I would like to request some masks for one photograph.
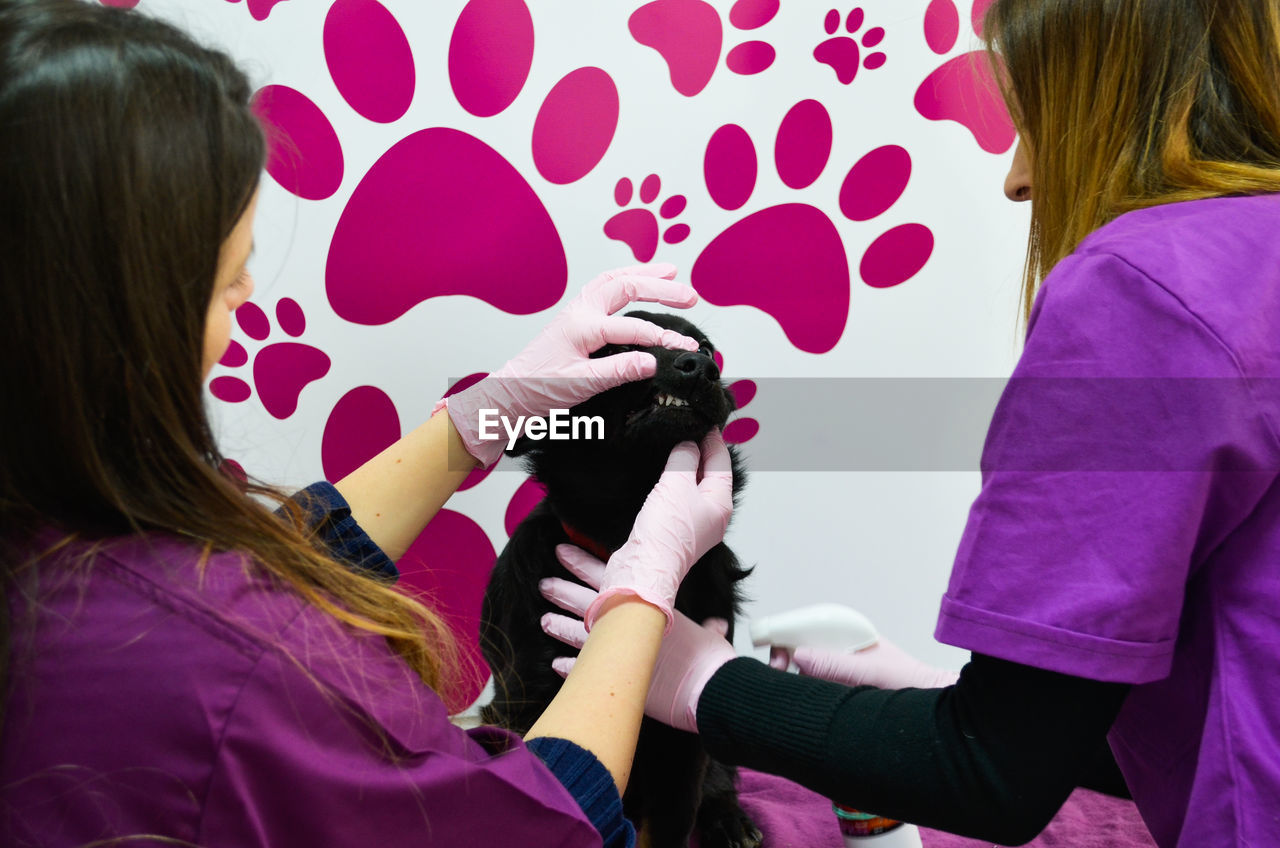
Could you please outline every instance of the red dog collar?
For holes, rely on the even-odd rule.
[[[611,555],[611,551],[562,521],[561,525],[571,543],[591,553],[603,562],[607,562]]]

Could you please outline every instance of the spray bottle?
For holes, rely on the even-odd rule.
[[[846,606],[824,603],[785,612],[754,620],[750,626],[752,642],[756,647],[770,645],[791,650],[803,646],[850,652],[872,647],[878,639],[878,634],[871,622],[862,614]],[[834,802],[833,809],[837,817],[847,848],[921,848],[922,842],[915,826],[860,811]]]

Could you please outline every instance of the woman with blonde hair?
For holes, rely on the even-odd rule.
[[[1280,351],[1280,4],[1269,0],[994,0],[983,28],[1022,141],[1004,190],[1013,200],[1030,200],[1032,221],[1025,284],[1026,345],[993,418],[984,449],[982,487],[970,513],[940,612],[936,637],[974,653],[954,685],[912,681],[912,660],[902,655],[873,670],[868,657],[809,650],[796,657],[813,676],[785,674],[734,653],[722,638],[682,620],[665,643],[648,712],[700,735],[716,758],[790,777],[844,804],[947,831],[1015,845],[1035,837],[1077,785],[1130,791],[1152,835],[1162,848],[1280,844]],[[590,601],[590,591],[560,581],[547,593],[574,612]],[[598,579],[599,564],[570,549],[564,559],[588,582]],[[581,639],[581,629],[564,617],[548,626],[569,642]],[[890,688],[840,685],[820,677],[851,683],[868,679]]]

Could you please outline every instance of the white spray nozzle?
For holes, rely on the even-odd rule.
[[[792,649],[801,646],[815,647],[841,651],[857,651],[871,646],[879,639],[876,629],[863,614],[849,607],[837,604],[823,603],[768,616],[752,621],[750,627],[752,643],[756,646],[770,645]]]

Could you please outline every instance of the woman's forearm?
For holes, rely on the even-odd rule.
[[[352,515],[369,536],[393,560],[399,559],[477,463],[464,447],[446,411],[442,410],[335,484],[350,506]]]
[[[665,615],[653,605],[634,599],[622,598],[609,605],[598,619],[569,676],[555,698],[526,735],[526,739],[547,736],[567,739],[592,752],[611,773],[620,793],[624,792],[628,782],[651,676],[666,625]]]

